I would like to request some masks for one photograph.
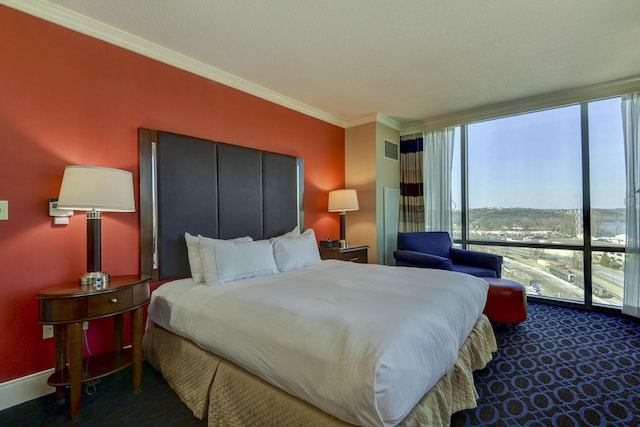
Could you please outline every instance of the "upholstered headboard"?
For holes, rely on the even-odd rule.
[[[297,225],[302,226],[302,160],[290,156],[160,131],[139,129],[140,151],[141,272],[155,280],[189,276],[190,272],[184,236],[185,232],[223,239],[249,235],[255,240],[269,238],[291,230]]]

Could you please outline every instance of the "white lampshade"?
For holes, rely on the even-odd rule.
[[[132,172],[113,168],[89,166],[66,166],[58,199],[57,207],[61,209],[116,212],[135,212],[135,207]]]
[[[357,193],[355,189],[343,189],[339,190],[330,191],[329,193],[328,212],[342,212],[358,210],[359,208]]]

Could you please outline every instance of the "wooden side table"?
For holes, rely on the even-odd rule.
[[[64,387],[70,386],[70,411],[72,420],[81,415],[82,383],[102,377],[133,365],[133,388],[135,392],[140,391],[142,383],[142,354],[143,306],[149,302],[150,296],[149,278],[135,275],[112,277],[105,289],[94,289],[89,285],[81,285],[78,281],[61,284],[45,289],[36,295],[40,305],[39,323],[54,325],[55,372],[48,378],[48,384],[56,388],[56,398],[60,401],[64,399]],[[112,316],[114,324],[114,350],[82,359],[83,344],[82,327],[83,322]],[[130,319],[132,344],[131,348],[124,349],[124,314],[131,312]],[[69,356],[67,361],[67,347]]]
[[[355,247],[343,248],[331,248],[319,247],[321,259],[325,260],[328,259],[335,259],[360,263],[368,263],[368,246],[353,246]]]

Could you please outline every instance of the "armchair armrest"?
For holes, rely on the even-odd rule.
[[[413,267],[430,268],[448,270],[452,270],[452,262],[450,259],[438,256],[426,254],[418,252],[406,250],[395,250],[394,255],[397,266],[404,266]]]
[[[476,251],[455,248],[451,248],[450,251],[451,257],[454,263],[490,269],[496,271],[497,278],[501,278],[501,270],[503,261],[503,257],[499,255]]]

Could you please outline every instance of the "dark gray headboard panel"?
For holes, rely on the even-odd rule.
[[[262,152],[263,182],[263,205],[262,209],[264,224],[264,235],[269,236],[279,235],[283,223],[286,224],[299,223],[302,230],[302,219],[300,218],[303,180],[299,169],[303,160],[268,152]],[[296,211],[288,210],[281,207],[290,205],[295,202],[300,208]],[[296,200],[292,200],[295,195]]]
[[[227,145],[218,145],[219,160],[218,165],[218,176],[220,180],[219,193],[219,235],[223,240],[244,235],[249,235],[255,239],[263,237],[262,188],[262,152],[242,147]]]
[[[184,233],[199,234],[214,238],[226,239],[249,235],[255,240],[268,238],[289,231],[301,222],[301,160],[294,157],[154,130],[140,129],[140,196],[141,234],[141,271],[155,280],[190,276]]]

